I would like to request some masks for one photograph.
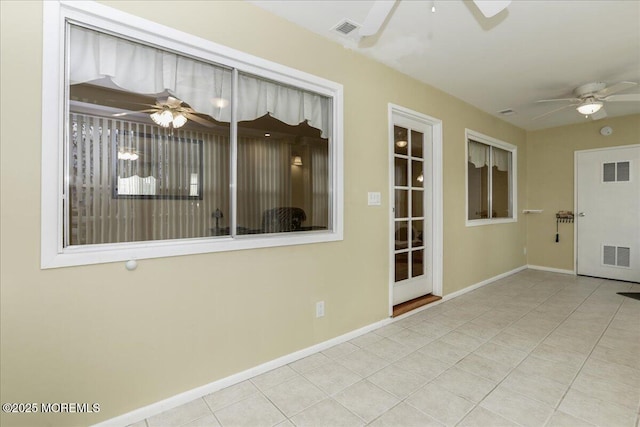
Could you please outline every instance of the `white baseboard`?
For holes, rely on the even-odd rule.
[[[467,287],[453,293],[443,296],[442,299],[418,308],[399,316],[393,318],[393,322],[397,321],[417,313],[434,307],[444,302],[460,296],[464,294],[501,279],[517,273],[528,268],[529,267],[525,265],[482,281],[473,285]]]
[[[576,272],[573,270],[560,269],[542,266],[530,265],[526,266],[530,269],[557,273],[573,275],[576,275]]]
[[[475,284],[462,289],[453,293],[445,295],[442,299],[442,301],[446,301],[457,297],[474,290],[496,281],[506,277],[510,276],[526,269],[529,266],[525,265],[512,270],[498,275],[482,281]]]
[[[249,379],[266,372],[286,365],[336,345],[350,340],[424,310],[428,309],[503,278],[510,276],[528,268],[537,269],[546,269],[542,267],[534,267],[525,265],[485,280],[453,293],[444,296],[441,300],[424,306],[395,318],[387,318],[350,332],[304,349],[289,354],[241,372],[184,392],[163,400],[110,419],[94,425],[94,427],[116,427],[127,426],[165,411],[174,408],[222,389]],[[574,273],[564,270],[557,270],[549,269],[547,271]]]
[[[94,427],[114,427],[127,426],[163,412],[174,408],[222,389],[249,379],[261,374],[286,365],[308,356],[336,345],[353,339],[391,323],[393,319],[388,318],[323,342],[289,354],[241,372],[213,382],[187,391],[116,417],[104,421],[94,425]]]

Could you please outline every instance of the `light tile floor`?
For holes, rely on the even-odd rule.
[[[132,427],[181,426],[377,426],[564,426],[638,427],[640,399],[640,301],[616,295],[622,291],[640,291],[638,284],[527,270],[412,315],[365,335],[137,423]]]

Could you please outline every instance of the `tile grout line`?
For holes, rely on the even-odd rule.
[[[556,405],[552,408],[557,411],[563,400],[578,376],[597,345],[600,341],[620,309],[622,305],[623,301],[621,301],[618,306],[615,313],[611,317],[605,328],[587,356],[585,358],[568,386]],[[560,324],[546,335],[539,343],[536,347],[529,352],[529,355],[547,338],[586,302],[598,289],[602,287],[605,283],[600,283],[575,309],[570,312]],[[538,305],[539,306],[561,291],[560,290]],[[517,366],[510,371],[510,373],[518,367],[525,360],[523,359]],[[523,396],[536,401],[538,401],[525,395]],[[551,419],[546,419],[545,426],[549,421]],[[591,423],[591,421],[583,420],[583,421]],[[500,383],[501,383],[505,380],[503,379]],[[638,418],[636,415],[636,422]],[[577,417],[577,418],[581,419],[583,418]],[[522,393],[514,392],[520,394]]]
[[[516,365],[512,368],[509,371],[481,400],[477,402],[474,408],[480,407],[481,403],[504,382],[507,377],[521,365],[542,342],[560,325],[571,315],[569,314],[551,331],[543,338],[538,343],[534,348],[528,351],[526,356]],[[534,311],[539,307],[564,289],[568,285],[564,285],[554,293],[517,319],[504,328],[503,330],[514,324],[525,317],[525,316]],[[496,414],[520,426],[522,426],[522,424],[503,415]],[[531,399],[527,395],[522,395],[526,398]],[[464,420],[463,417],[458,424]],[[548,420],[545,420],[545,424],[549,421]],[[534,399],[531,400],[538,401]],[[484,408],[482,409],[489,410]],[[537,283],[543,282],[541,281]],[[520,394],[520,393],[514,392]]]
[[[528,351],[526,356],[505,375],[480,401],[476,403],[473,409],[469,413],[475,408],[480,406],[483,401],[504,382],[506,378],[522,364],[543,341],[547,338],[575,312],[601,285],[598,285],[588,296],[584,298],[582,302],[575,308],[554,328],[542,338],[534,348]],[[534,311],[539,307],[565,289],[568,285],[563,284],[563,288],[559,289],[526,313],[503,329],[504,330]],[[526,398],[533,400],[547,406],[549,406],[544,403],[515,391],[511,392],[521,395]],[[502,415],[497,414],[521,426],[521,424],[514,420]],[[550,417],[546,419],[543,425],[546,425],[553,415],[553,412]],[[468,414],[468,412],[459,422],[458,424],[464,420]],[[544,281],[544,280],[536,283],[536,285]],[[554,413],[557,409],[553,407]]]
[[[591,350],[580,366],[577,373],[574,376],[571,382],[561,398],[558,402],[556,406],[555,410],[559,410],[559,407],[568,393],[572,386],[584,367],[584,366],[591,356],[593,352],[613,321],[620,310],[624,301],[623,299],[619,304],[615,312],[611,317],[605,328],[603,330],[598,339],[593,346]],[[597,290],[606,283],[601,283],[594,291],[590,296]],[[639,416],[636,413],[636,422]],[[591,421],[585,420],[583,421],[591,423]],[[583,419],[577,416],[576,416],[576,418]],[[583,305],[581,304],[578,308]]]
[[[301,372],[290,366],[290,363],[286,365],[298,376],[304,379],[316,388],[322,392],[323,396],[320,400],[300,410],[295,411],[291,417],[287,416],[280,408],[266,393],[267,389],[264,390],[256,385],[253,381],[255,377],[248,379],[250,382],[264,399],[277,409],[284,419],[277,422],[273,425],[289,422],[294,425],[292,418],[321,403],[327,401],[331,401],[337,404],[366,425],[372,424],[403,403],[432,419],[439,421],[431,415],[414,406],[407,402],[407,400],[428,385],[434,382],[441,377],[452,368],[457,367],[460,362],[477,351],[481,347],[489,343],[498,335],[504,332],[509,328],[529,315],[534,314],[541,315],[540,320],[545,320],[544,311],[537,311],[540,307],[556,298],[560,292],[571,290],[580,285],[579,283],[567,281],[555,281],[553,277],[540,280],[531,280],[525,277],[522,285],[518,285],[517,292],[513,296],[514,299],[519,297],[524,299],[524,301],[517,301],[523,304],[522,308],[527,311],[523,311],[521,315],[501,328],[496,328],[499,332],[490,336],[489,338],[482,338],[481,343],[472,350],[467,353],[467,346],[461,347],[455,344],[448,344],[463,351],[467,354],[452,365],[440,359],[436,358],[439,362],[446,363],[447,367],[441,372],[428,380],[403,398],[401,398],[372,382],[368,379],[383,370],[393,366],[401,360],[412,355],[419,354],[421,350],[453,332],[457,332],[467,337],[476,338],[480,337],[458,330],[464,326],[470,324],[474,321],[492,311],[499,311],[499,301],[488,306],[486,302],[492,300],[489,297],[487,301],[483,300],[479,306],[482,308],[482,312],[475,315],[452,329],[446,324],[441,325],[443,329],[448,329],[445,333],[434,338],[430,335],[424,334],[411,328],[424,324],[428,325],[434,321],[434,317],[429,316],[414,323],[413,322],[405,326],[396,325],[399,329],[390,335],[380,335],[373,331],[369,332],[374,334],[380,338],[378,342],[385,339],[392,341],[395,344],[407,348],[399,352],[389,352],[387,348],[383,354],[392,356],[391,358],[383,357],[365,347],[351,343],[357,348],[353,351],[345,354],[340,354],[333,357],[329,357],[320,350],[314,354],[322,354],[328,359],[325,363],[335,363],[353,373],[359,378],[355,383],[350,385],[343,389],[344,390],[362,381],[367,381],[380,390],[385,392],[398,399],[398,401],[383,412],[368,422],[363,418],[345,406],[333,397],[341,392],[340,391],[332,395],[326,392],[310,380]],[[535,346],[528,350],[522,350],[519,348],[500,343],[494,343],[495,346],[515,351],[520,351],[525,354],[524,358],[507,370],[507,372],[482,398],[475,402],[454,392],[450,392],[472,404],[470,409],[464,413],[461,418],[455,425],[458,425],[468,418],[470,413],[479,407],[495,415],[513,422],[518,425],[522,425],[509,417],[496,413],[480,406],[498,387],[502,385],[511,374],[517,369],[530,357],[538,357],[547,361],[555,362],[551,358],[532,354],[544,344],[546,340],[568,321],[571,316],[577,313],[593,314],[593,310],[579,311],[585,304],[589,304],[589,299],[594,297],[598,291],[606,288],[606,283],[600,280],[595,287],[583,297],[582,293],[568,293],[567,295],[572,301],[567,303],[565,308],[570,308],[570,304],[573,304],[573,297],[582,298],[578,304],[565,315],[562,313],[564,305],[559,306],[557,310],[548,310],[549,313],[561,315],[562,319],[545,335],[536,342]],[[591,346],[587,353],[573,351],[571,346],[567,349],[555,346],[551,344],[545,344],[556,349],[560,353],[579,353],[584,357],[582,361],[578,363],[577,372],[574,374],[561,396],[553,406],[547,404],[537,399],[515,391],[509,390],[511,392],[551,408],[552,412],[541,425],[547,425],[556,413],[569,392],[582,372],[586,364],[590,359],[596,348],[600,343],[614,321],[621,311],[624,305],[624,299],[622,299],[597,338]],[[362,376],[354,370],[341,364],[338,360],[357,351],[363,351],[374,356],[384,361],[384,366],[364,376]],[[452,304],[451,309],[447,311],[435,313],[435,318],[456,319],[455,312],[461,313],[461,317],[466,317],[464,308],[473,301],[461,301],[460,304]],[[412,344],[411,346],[391,337],[404,332],[415,334],[428,338],[428,342],[418,347],[415,347],[416,340],[411,341],[411,337],[407,337]],[[529,298],[535,300],[537,297],[533,291],[531,295],[526,295],[529,290],[535,291],[536,286],[541,285],[549,285],[539,288],[540,297],[544,297],[544,293],[548,290],[553,290],[550,284],[561,285],[554,292],[530,308],[525,305]],[[225,427],[220,421],[213,410],[211,405],[203,397],[201,397],[209,411],[220,425]],[[507,362],[502,362],[496,357],[478,355],[501,365],[510,365],[509,358],[507,358]],[[396,368],[408,374],[415,375],[413,372],[402,367],[396,366]],[[483,378],[487,378],[460,367],[463,372]],[[640,412],[635,411],[635,426],[640,418]],[[295,379],[294,375],[278,384],[284,384]],[[250,395],[246,395],[234,403],[240,402],[250,397]],[[493,329],[493,327],[474,324],[484,329]],[[144,425],[148,427],[150,426],[148,419],[144,419]],[[606,404],[606,401],[594,396],[593,398],[599,401]],[[461,338],[459,344],[467,344],[468,342]],[[565,335],[571,338],[571,334],[557,332],[561,335]],[[592,302],[596,303],[600,301],[600,298],[595,298]],[[596,322],[587,318],[584,322]],[[514,313],[518,314],[518,307],[515,307]],[[579,416],[570,414],[578,419],[583,419]],[[449,316],[445,313],[453,313],[453,316]],[[373,343],[368,347],[373,347],[377,343]],[[324,363],[315,367],[314,369],[324,365]],[[534,326],[536,319],[532,319]],[[594,421],[582,420],[591,423]],[[405,355],[403,351],[409,351]],[[556,356],[552,352],[550,356]],[[197,421],[197,419],[186,423]],[[531,286],[524,286],[531,283]],[[508,310],[503,313],[510,313]],[[485,289],[490,289],[489,285]],[[469,310],[471,315],[473,310]],[[278,387],[276,385],[269,388]],[[479,296],[484,294],[478,293]]]
[[[222,422],[220,420],[213,409],[209,404],[203,396],[202,398],[205,403],[205,404],[209,409],[213,416],[216,420],[220,426],[223,426]],[[224,408],[229,406],[231,405],[227,405],[224,407],[219,409],[224,409]],[[238,401],[241,401],[245,399],[242,399]]]
[[[501,384],[508,375],[520,365],[521,361],[520,363],[510,370],[508,374],[493,387],[480,401],[476,402],[471,401],[461,396],[458,396],[468,401],[474,405],[456,424],[456,425],[463,421],[468,415],[471,412],[478,407],[479,407],[481,402],[492,392]],[[432,383],[434,381],[442,375],[448,370],[457,365],[459,361],[449,367],[435,377],[430,380],[422,386],[413,392],[403,399],[401,401],[414,408],[420,412],[432,418],[431,415],[425,413],[418,408],[415,407],[405,400],[416,393],[421,389],[428,384]],[[528,314],[534,311],[538,307],[543,304],[554,296],[559,292],[567,286],[563,284],[563,288],[558,290],[537,305],[532,308],[524,313],[520,317],[513,321],[503,328],[501,328],[501,333],[505,329],[512,325],[523,318]],[[454,331],[458,328],[482,316],[493,309],[488,307],[488,309],[469,320],[463,323],[457,327],[448,331],[448,332],[436,339],[431,342],[438,340],[449,333]],[[533,287],[537,284],[543,282],[544,280],[537,282],[533,285],[525,289],[529,289]],[[494,337],[484,340],[482,345],[483,345],[490,341]],[[509,420],[521,426],[521,424],[509,419]],[[569,317],[570,314],[565,317],[565,318],[560,324]],[[469,352],[466,357],[471,354],[476,350]],[[409,354],[412,354],[419,351],[418,349]],[[546,335],[548,336],[555,328]],[[459,368],[466,372],[469,372],[461,368]],[[587,297],[582,301],[584,302],[588,297]],[[540,342],[541,342],[545,339],[543,338]],[[457,346],[452,344],[455,348]],[[527,353],[530,354],[532,350]],[[459,332],[465,335],[463,332]],[[591,293],[595,292],[595,288],[593,292]],[[430,343],[425,345],[432,344]],[[509,418],[504,417],[505,419]],[[441,313],[441,315],[443,314],[445,313]],[[526,359],[526,357],[522,360]],[[470,373],[474,375],[476,374]],[[491,306],[494,307],[496,306]],[[424,320],[427,321],[429,320]],[[494,359],[489,359],[492,360]],[[483,378],[485,377],[480,377]]]

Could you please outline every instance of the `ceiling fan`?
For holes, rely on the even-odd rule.
[[[359,32],[360,37],[367,37],[378,33],[380,29],[390,13],[397,0],[376,0],[368,13]],[[485,17],[490,18],[494,16],[506,8],[511,2],[511,0],[473,0],[474,3]]]
[[[556,102],[569,102],[567,104],[536,117],[532,120],[537,120],[570,107],[575,107],[578,112],[583,115],[588,116],[595,120],[607,117],[606,111],[603,107],[605,102],[640,102],[640,94],[617,94],[638,85],[634,82],[621,82],[608,86],[602,82],[595,82],[582,85],[573,90],[574,97],[568,98],[558,98],[538,100],[537,103]]]
[[[214,126],[211,122],[202,118],[197,115],[196,111],[179,99],[172,96],[166,97],[157,99],[155,104],[149,104],[133,103],[131,104],[147,106],[151,108],[137,111],[135,113],[150,113],[150,118],[157,124],[162,127],[169,128],[179,128],[186,124],[188,119],[208,127]],[[113,116],[123,116],[130,113],[118,113]]]

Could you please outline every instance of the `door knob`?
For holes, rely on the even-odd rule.
[[[579,215],[577,216],[581,217],[585,217],[587,215],[583,212],[581,212],[577,214]]]

